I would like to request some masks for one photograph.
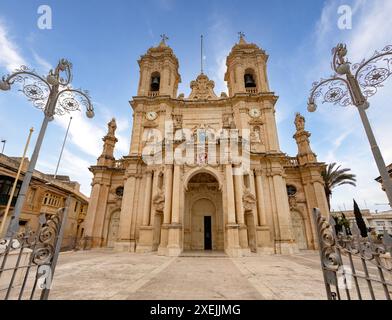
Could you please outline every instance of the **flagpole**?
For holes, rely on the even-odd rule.
[[[59,167],[63,152],[68,135],[72,119],[72,117],[70,117],[69,123],[67,128],[66,135],[65,135],[61,150],[59,158],[57,164],[55,172],[53,179],[54,180],[56,179]]]
[[[21,171],[23,167],[24,162],[27,151],[31,138],[32,134],[34,130],[33,128],[30,128],[30,130],[26,144],[24,150],[15,179],[7,204],[3,217],[0,227],[0,237],[2,233],[5,225],[5,224],[12,202],[14,195]]]

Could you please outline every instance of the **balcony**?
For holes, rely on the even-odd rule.
[[[290,167],[295,167],[299,165],[297,157],[288,157],[285,166]]]
[[[114,168],[119,169],[125,169],[124,162],[123,160],[116,160],[114,163]]]
[[[252,87],[248,87],[247,89],[246,87],[246,92],[250,94],[257,94],[258,92],[257,88]]]
[[[148,93],[148,97],[155,97],[159,96],[159,91],[149,91]]]

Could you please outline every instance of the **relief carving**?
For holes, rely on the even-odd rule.
[[[255,207],[256,199],[255,195],[247,188],[245,188],[243,195],[243,206],[245,211],[251,211]]]

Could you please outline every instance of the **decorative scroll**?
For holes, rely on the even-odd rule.
[[[47,115],[51,117],[55,114],[60,115],[73,111],[80,110],[83,105],[86,109],[88,118],[94,115],[92,105],[88,91],[72,88],[70,84],[72,77],[71,71],[72,65],[68,60],[61,59],[54,71],[50,70],[48,76],[39,76],[34,70],[30,69],[26,66],[22,66],[10,75],[4,76],[0,82],[0,90],[9,90],[14,83],[18,84],[22,87],[19,89],[36,108],[44,110]]]
[[[45,109],[47,99],[50,93],[50,88],[44,79],[35,75],[35,70],[30,69],[26,66],[22,66],[15,70],[15,75],[12,79],[12,83],[16,83],[21,85],[21,89],[19,89],[35,107],[42,110]]]
[[[322,103],[332,103],[336,105],[344,106],[352,105],[351,97],[345,80],[334,77],[329,80],[322,79],[318,82],[314,82],[312,85],[313,99],[321,99]]]
[[[56,241],[61,225],[62,213],[58,212],[57,214],[53,215],[47,220],[44,214],[41,214],[39,218],[39,226],[36,232],[27,227],[26,229],[18,233],[10,239],[0,239],[0,257],[6,256],[10,251],[27,248],[32,250],[32,262],[37,265],[49,264],[54,254]]]
[[[392,45],[389,45],[380,51],[376,51],[370,59],[364,59],[359,63],[352,65],[351,69],[354,74],[358,82],[362,89],[362,92],[365,97],[370,97],[377,93],[378,88],[383,87],[383,82],[387,80],[392,73]]]

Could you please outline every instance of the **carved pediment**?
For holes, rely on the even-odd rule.
[[[197,78],[197,79],[191,82],[190,86],[192,90],[192,91],[188,99],[199,100],[205,100],[216,99],[218,98],[214,92],[213,90],[214,86],[215,86],[214,81],[210,80],[209,79],[206,75],[202,74],[200,74]]]

